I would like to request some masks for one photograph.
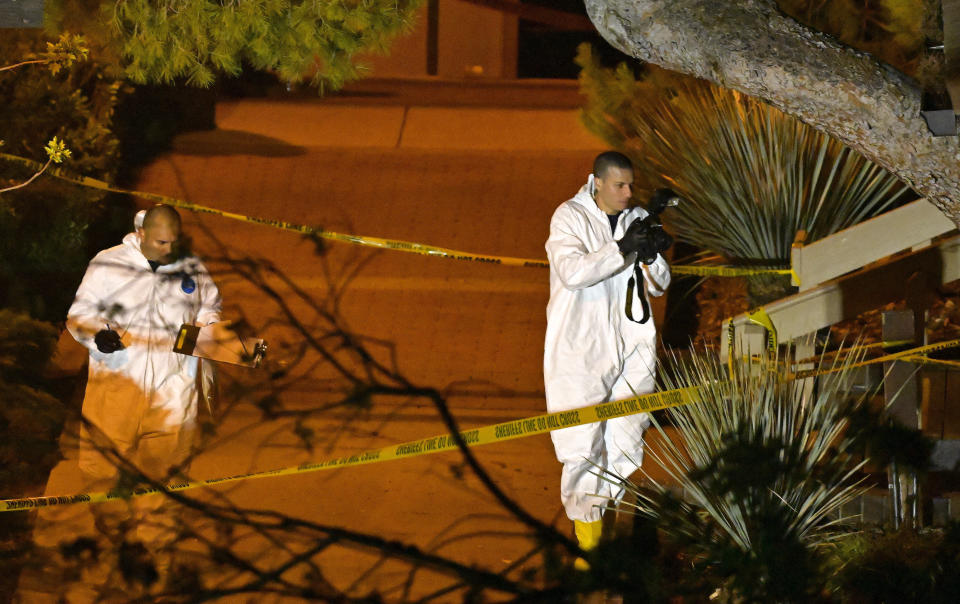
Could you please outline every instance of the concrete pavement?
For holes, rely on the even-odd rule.
[[[176,143],[177,152],[195,152],[195,145],[200,145],[215,152],[217,140],[223,141],[223,131],[259,135],[275,142],[303,148],[371,149],[375,148],[434,149],[444,152],[459,150],[524,151],[586,151],[603,150],[602,142],[593,137],[579,122],[579,110],[571,108],[476,107],[328,104],[317,101],[296,100],[280,101],[254,99],[219,103],[216,109],[218,131],[196,132],[180,136]]]

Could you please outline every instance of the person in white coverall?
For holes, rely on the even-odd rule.
[[[643,287],[634,273],[640,236],[633,221],[648,215],[643,208],[629,206],[634,178],[631,160],[618,152],[606,152],[596,157],[593,173],[575,196],[558,207],[551,220],[549,238],[545,244],[550,266],[550,298],[548,303],[544,361],[545,392],[548,412],[563,411],[652,392],[655,387],[655,327],[651,317],[640,324],[639,311],[629,320],[625,311],[628,289],[633,289],[632,296],[663,295],[671,279],[668,265],[659,253],[650,265],[641,263]],[[593,549],[600,540],[602,511],[609,503],[619,501],[625,491],[609,480],[629,476],[642,459],[642,435],[650,420],[644,413],[553,431],[551,435],[558,460],[563,464],[561,479],[561,499],[568,517],[574,522],[577,537],[583,551]],[[582,569],[589,566],[580,558],[575,565]],[[645,299],[633,305],[635,309],[650,303]],[[628,288],[630,278],[635,277],[636,288]],[[598,477],[605,470],[616,476]]]
[[[122,244],[100,252],[91,261],[68,312],[67,327],[75,339],[89,350],[88,379],[82,409],[83,416],[95,427],[82,429],[79,456],[80,469],[89,477],[103,481],[117,477],[117,466],[100,453],[101,446],[111,446],[155,480],[166,480],[169,469],[183,463],[188,458],[193,442],[198,400],[197,376],[198,358],[173,353],[174,340],[182,323],[203,326],[218,321],[221,305],[219,291],[203,263],[193,256],[180,256],[177,249],[181,227],[179,214],[171,206],[157,205],[146,212],[134,232],[125,236]]]

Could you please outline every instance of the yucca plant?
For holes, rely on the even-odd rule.
[[[850,398],[844,391],[856,354],[831,367],[837,372],[820,376],[814,394],[803,381],[788,378],[790,366],[780,358],[740,359],[726,366],[712,352],[697,352],[663,371],[666,388],[700,387],[701,402],[669,409],[667,415],[676,432],[672,440],[655,418],[652,429],[659,431],[664,444],[646,449],[645,464],[656,464],[665,470],[670,482],[683,488],[683,498],[676,497],[665,485],[647,476],[642,485],[626,483],[636,502],[634,512],[653,521],[670,542],[683,548],[692,564],[696,581],[712,576],[728,601],[787,602],[815,599],[823,585],[819,547],[835,535],[839,509],[868,488],[860,471],[864,462],[847,418],[864,401]]]
[[[662,186],[670,187],[687,200],[673,212],[663,215],[677,238],[719,255],[731,263],[773,267],[788,267],[791,245],[800,230],[806,231],[809,243],[888,209],[907,190],[894,176],[828,136],[766,104],[745,95],[647,65],[640,79],[624,64],[615,69],[602,68],[592,56],[589,45],[581,45],[578,56],[581,88],[587,99],[582,115],[586,127],[634,159],[639,192]],[[761,304],[786,294],[790,284],[787,276],[758,276],[747,279],[751,304]]]

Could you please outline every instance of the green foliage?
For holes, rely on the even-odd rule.
[[[104,65],[96,61],[75,62],[67,69],[52,69],[52,65],[65,66],[82,55],[74,38],[59,42],[52,49],[40,33],[15,30],[5,34],[0,42],[0,65],[16,64],[20,58],[50,54],[58,59],[47,66],[29,65],[0,73],[0,139],[4,140],[3,152],[42,161],[56,154],[74,172],[110,180],[116,170],[118,142],[110,129],[122,84],[108,76]],[[88,258],[86,232],[104,197],[102,193],[42,177],[29,186],[0,195],[0,306],[21,308],[36,317],[61,321]],[[33,170],[0,160],[0,187],[21,183],[32,174]],[[64,148],[71,150],[68,159]]]
[[[47,42],[45,51],[28,54],[24,59],[17,63],[0,67],[0,71],[7,71],[34,64],[46,65],[52,74],[57,74],[63,69],[71,67],[74,62],[86,60],[89,52],[82,36],[65,33],[61,35],[57,42]]]
[[[582,45],[578,55],[581,89],[588,99],[581,117],[589,129],[633,158],[639,190],[668,186],[687,200],[666,216],[679,239],[722,256],[733,263],[776,266],[789,265],[790,248],[798,230],[806,231],[808,241],[819,239],[887,209],[907,190],[895,177],[830,137],[755,99],[711,84],[649,67],[639,79],[623,63],[615,69],[603,68],[592,56],[589,45]],[[753,303],[766,302],[753,292]],[[760,279],[750,279],[751,285],[763,284]]]
[[[19,491],[28,486],[33,486],[38,478],[35,473],[37,467],[51,467],[58,456],[57,439],[63,425],[64,407],[52,396],[42,389],[42,371],[52,356],[58,333],[52,325],[31,319],[26,315],[0,308],[0,399],[4,402],[0,407],[0,482],[4,496],[19,496]]]
[[[850,404],[843,390],[848,367],[857,359],[849,357],[836,373],[821,376],[814,394],[802,381],[788,379],[790,365],[782,359],[737,359],[727,366],[711,353],[697,353],[665,370],[665,388],[700,387],[701,402],[670,409],[667,414],[678,436],[670,439],[656,419],[653,428],[661,432],[663,445],[645,451],[645,463],[656,463],[685,491],[683,501],[648,476],[648,486],[627,485],[636,496],[638,513],[655,521],[669,541],[680,546],[690,559],[693,584],[712,576],[730,601],[763,602],[809,601],[816,599],[823,584],[821,546],[833,538],[831,517],[846,503],[864,491],[859,472],[865,462],[858,456],[857,437],[847,418]]]
[[[89,51],[82,36],[65,33],[55,42],[47,42],[45,51],[36,54],[37,58],[47,65],[53,75],[58,74],[61,70],[71,68],[75,62],[88,60]]]
[[[921,473],[928,469],[934,448],[934,440],[924,435],[921,430],[907,426],[876,409],[864,406],[851,410],[849,420],[854,432],[858,435],[857,444],[874,465],[882,468],[895,463],[900,469]]]
[[[307,79],[320,88],[327,85],[336,88],[359,76],[363,67],[354,62],[357,54],[386,51],[393,37],[410,29],[421,0],[251,0],[223,2],[218,0],[134,0],[123,2],[103,1],[95,8],[86,0],[49,0],[47,11],[48,24],[57,28],[90,32],[119,59],[125,77],[137,83],[170,83],[181,80],[193,86],[207,87],[213,83],[217,72],[239,75],[245,63],[256,69],[273,72],[283,81],[298,82]]]
[[[5,142],[4,152],[22,155],[41,161],[46,157],[44,146],[56,135],[75,153],[70,164],[72,170],[86,174],[110,175],[116,161],[116,141],[109,129],[121,84],[107,76],[104,64],[94,60],[74,64],[69,70],[52,73],[49,69],[26,67],[0,74],[0,93],[4,108],[0,118],[0,136]],[[48,44],[41,33],[23,30],[13,30],[0,38],[0,64],[16,63],[18,58],[34,55]]]
[[[899,531],[895,533],[877,536],[862,534],[849,537],[836,545],[833,562],[839,570],[830,584],[842,602],[865,603],[894,602],[908,604],[955,602],[960,591],[960,524],[954,522],[944,531],[927,531],[921,534],[910,531]]]
[[[27,316],[7,309],[0,309],[0,379],[7,381],[14,380],[27,383],[36,383],[40,374],[52,355],[58,334],[51,325],[31,319]]]
[[[58,333],[52,325],[31,319],[25,315],[0,308],[0,426],[0,498],[20,497],[37,493],[50,469],[59,459],[58,437],[64,425],[65,409],[56,398],[46,391],[42,372],[52,356]],[[0,599],[11,596],[16,586],[20,563],[25,559],[30,527],[30,515],[0,513],[0,560],[4,560],[3,577],[0,581]]]

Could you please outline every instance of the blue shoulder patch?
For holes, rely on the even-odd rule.
[[[188,294],[193,293],[196,288],[196,284],[194,280],[187,274],[183,274],[181,282],[181,287],[182,291]]]

